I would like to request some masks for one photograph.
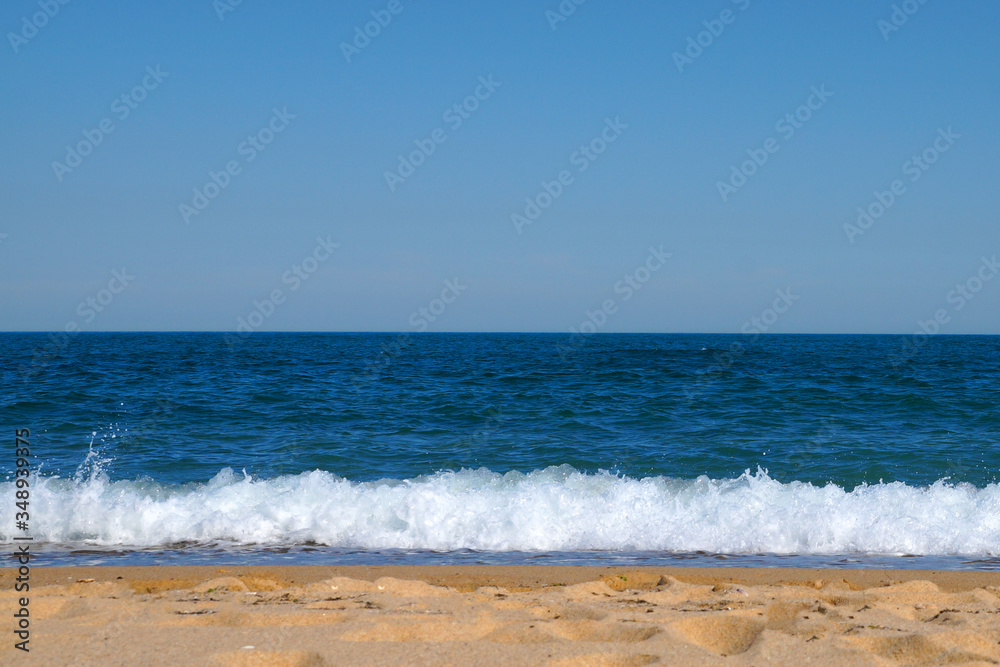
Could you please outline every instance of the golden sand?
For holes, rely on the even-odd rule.
[[[0,648],[0,664],[159,665],[329,665],[490,664],[628,666],[637,665],[992,665],[1000,663],[1000,573],[879,570],[816,570],[751,568],[646,568],[439,566],[390,567],[75,567],[33,568],[30,594],[31,628],[30,655],[14,649],[10,631]],[[19,593],[13,592],[13,570],[0,570],[0,596],[5,610],[14,610]]]

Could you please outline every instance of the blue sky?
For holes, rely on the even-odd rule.
[[[558,22],[559,2],[447,3],[430,0],[283,4],[246,0],[228,11],[208,0],[159,3],[11,0],[0,7],[0,122],[0,329],[52,331],[74,323],[82,330],[237,330],[241,317],[254,330],[409,331],[421,307],[436,313],[428,331],[570,331],[612,300],[599,331],[736,332],[771,307],[780,289],[797,297],[767,328],[775,332],[910,333],[943,310],[941,333],[999,333],[1000,282],[988,261],[1000,250],[996,178],[1000,5],[940,2],[773,3],[757,0],[657,3],[565,2]],[[896,182],[899,195],[861,234],[844,229]],[[213,179],[226,183],[196,216],[183,213]],[[389,16],[375,36],[346,49],[368,22]],[[66,150],[93,140],[92,150],[70,169]],[[660,246],[671,257],[651,272],[640,269]],[[530,224],[515,224],[530,208],[525,198],[547,205]],[[722,197],[734,169],[753,173]],[[424,146],[411,175],[399,162]],[[639,289],[620,289],[624,277],[646,278]],[[911,159],[926,152],[934,162],[915,169]],[[463,289],[438,302],[456,279]],[[385,173],[407,174],[390,188]]]

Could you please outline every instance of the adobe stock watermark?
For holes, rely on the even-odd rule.
[[[243,158],[242,162],[236,158],[229,160],[219,172],[209,170],[208,179],[203,186],[194,188],[191,203],[185,202],[179,203],[179,212],[185,224],[189,224],[192,218],[200,215],[231,183],[233,178],[241,174],[244,166],[254,161],[275,139],[277,135],[284,131],[296,116],[288,112],[287,107],[280,109],[274,108],[267,124],[236,146],[236,153]]]
[[[698,380],[683,389],[686,399],[691,400],[703,389],[714,381],[713,374],[727,369],[734,365],[739,357],[748,352],[758,341],[761,335],[768,332],[779,320],[802,297],[793,293],[791,287],[775,290],[776,297],[769,307],[764,308],[759,314],[745,321],[739,331],[746,337],[747,343],[740,341],[731,343],[724,352],[718,352],[713,355],[714,363],[698,376]]]
[[[910,18],[916,14],[928,0],[904,0],[899,4],[893,4],[891,13],[888,20],[884,19],[880,19],[876,25],[883,37],[884,41],[888,41],[891,34],[900,30],[902,26],[906,24]]]
[[[621,297],[604,299],[598,308],[585,311],[584,318],[577,326],[570,327],[570,334],[565,342],[557,344],[556,348],[561,361],[566,361],[569,354],[581,348],[586,342],[586,337],[596,333],[606,325],[611,317],[617,313],[621,303],[627,302],[649,282],[653,275],[663,268],[673,253],[665,253],[662,244],[658,248],[650,246],[644,262],[618,280],[613,287],[613,292]]]
[[[686,47],[683,52],[675,51],[672,55],[674,62],[680,73],[684,73],[684,68],[693,64],[710,47],[721,37],[727,26],[732,25],[737,19],[740,14],[729,8],[721,10],[717,18],[701,22],[705,29],[699,32],[693,37],[688,36]],[[741,13],[751,6],[751,0],[730,0]]]
[[[382,345],[380,349],[378,359],[366,361],[363,373],[353,375],[351,379],[352,389],[357,392],[365,385],[377,381],[383,370],[392,364],[412,343],[413,332],[420,333],[426,331],[432,323],[438,320],[468,287],[457,278],[451,280],[444,280],[440,295],[411,313],[407,321],[414,331],[408,331],[398,334],[392,342]]]
[[[413,140],[417,148],[406,155],[398,155],[398,165],[394,171],[385,170],[384,175],[389,191],[393,192],[411,176],[449,137],[448,132],[439,126],[429,133],[429,138]],[[477,111],[482,103],[489,99],[503,83],[494,80],[492,73],[485,77],[478,77],[478,84],[468,96],[448,108],[442,115],[442,120],[447,124],[450,131],[455,132]]]
[[[79,303],[75,311],[79,319],[68,320],[61,331],[47,334],[48,344],[34,351],[30,363],[21,365],[18,370],[21,377],[26,382],[43,370],[67,347],[72,338],[83,330],[81,323],[89,324],[95,321],[99,315],[109,308],[118,295],[125,291],[136,278],[129,273],[125,267],[120,270],[113,270],[107,284],[93,295],[86,298]]]
[[[372,40],[381,34],[383,29],[389,26],[394,16],[398,15],[405,9],[400,0],[389,0],[385,8],[371,11],[372,20],[354,27],[354,36],[351,42],[342,41],[339,46],[345,58],[348,63],[370,45]]]
[[[242,5],[243,0],[213,0],[212,4],[219,20],[224,21],[226,14],[234,12],[238,7]]]
[[[774,129],[781,135],[781,139],[770,137],[763,142],[762,148],[753,148],[745,150],[749,158],[738,165],[731,165],[731,174],[727,181],[717,181],[716,186],[723,203],[736,193],[769,161],[770,157],[779,151],[782,145],[782,141],[787,142],[813,117],[814,113],[823,108],[833,93],[827,90],[824,83],[818,87],[812,86],[809,95],[804,104],[777,120]]]
[[[550,181],[543,180],[539,191],[534,195],[525,198],[525,205],[522,211],[511,214],[510,218],[516,232],[520,235],[525,227],[534,223],[565,191],[576,180],[572,170],[564,169],[557,173],[555,178]],[[611,144],[617,141],[629,125],[622,122],[618,116],[614,120],[606,117],[604,127],[598,135],[572,152],[569,158],[570,165],[576,168],[576,173],[583,173],[606,151]]]
[[[854,224],[844,223],[843,230],[850,244],[854,244],[857,237],[861,236],[875,224],[907,191],[907,187],[902,179],[894,179],[885,191],[876,190],[873,194],[874,200],[867,205],[857,209],[858,216]],[[914,155],[902,165],[903,176],[908,176],[911,183],[916,182],[935,164],[943,153],[948,152],[961,135],[955,134],[950,125],[946,130],[938,127],[938,134],[933,143],[918,154]]]
[[[319,269],[327,261],[331,258],[335,250],[340,247],[340,243],[333,243],[329,234],[326,238],[317,237],[316,244],[308,255],[281,274],[280,280],[282,285],[288,286],[287,293],[282,287],[275,287],[262,299],[253,301],[253,309],[244,317],[238,317],[235,335],[228,334],[223,338],[231,348],[237,343],[247,338],[264,325],[276,312],[278,307],[286,303],[289,295],[299,290]]]
[[[111,117],[104,117],[94,129],[83,129],[83,139],[72,146],[66,145],[66,154],[63,162],[53,161],[52,166],[57,181],[61,183],[66,175],[82,165],[84,159],[92,153],[117,127]],[[146,73],[140,82],[130,90],[115,98],[110,105],[110,111],[118,121],[124,121],[146,100],[150,92],[158,88],[165,78],[169,77],[169,72],[163,72],[160,65],[146,67]]]
[[[576,13],[578,7],[584,4],[587,0],[561,0],[555,10],[546,10],[544,16],[550,26],[551,30],[555,31],[560,23],[565,22],[568,18]]]
[[[982,256],[979,267],[965,281],[958,283],[945,295],[945,300],[949,307],[936,309],[932,318],[917,321],[918,329],[902,344],[899,355],[890,355],[892,366],[896,368],[913,358],[928,341],[930,337],[939,333],[942,327],[950,322],[954,314],[964,309],[990,281],[1000,273],[1000,265],[995,254],[989,258]]]
[[[30,17],[26,15],[22,17],[20,29],[17,33],[8,31],[7,38],[15,54],[19,53],[21,47],[27,45],[49,22],[53,18],[60,12],[62,7],[68,4],[71,0],[38,0],[37,4],[41,11],[33,13]]]
[[[9,235],[4,233],[0,233],[0,245],[2,245],[5,240],[9,237]]]

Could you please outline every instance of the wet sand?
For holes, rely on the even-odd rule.
[[[30,654],[15,649],[13,612],[24,593],[14,592],[14,569],[0,569],[0,591],[7,628],[0,652],[1,664],[166,665],[514,664],[537,665],[920,665],[1000,663],[1000,572],[746,568],[635,568],[516,566],[252,567],[167,566],[163,567],[32,567],[30,598],[31,627]]]

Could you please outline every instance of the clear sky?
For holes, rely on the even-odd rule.
[[[181,0],[159,3],[8,0],[0,8],[0,330],[207,330],[234,331],[242,318],[251,330],[380,331],[567,331],[590,319],[601,332],[737,332],[759,316],[773,332],[909,333],[938,316],[941,333],[1000,333],[1000,278],[990,260],[1000,252],[999,4],[879,0],[833,3],[713,0],[709,2],[510,1],[469,4],[428,0],[277,3],[254,0]],[[859,207],[879,214],[858,225]]]

